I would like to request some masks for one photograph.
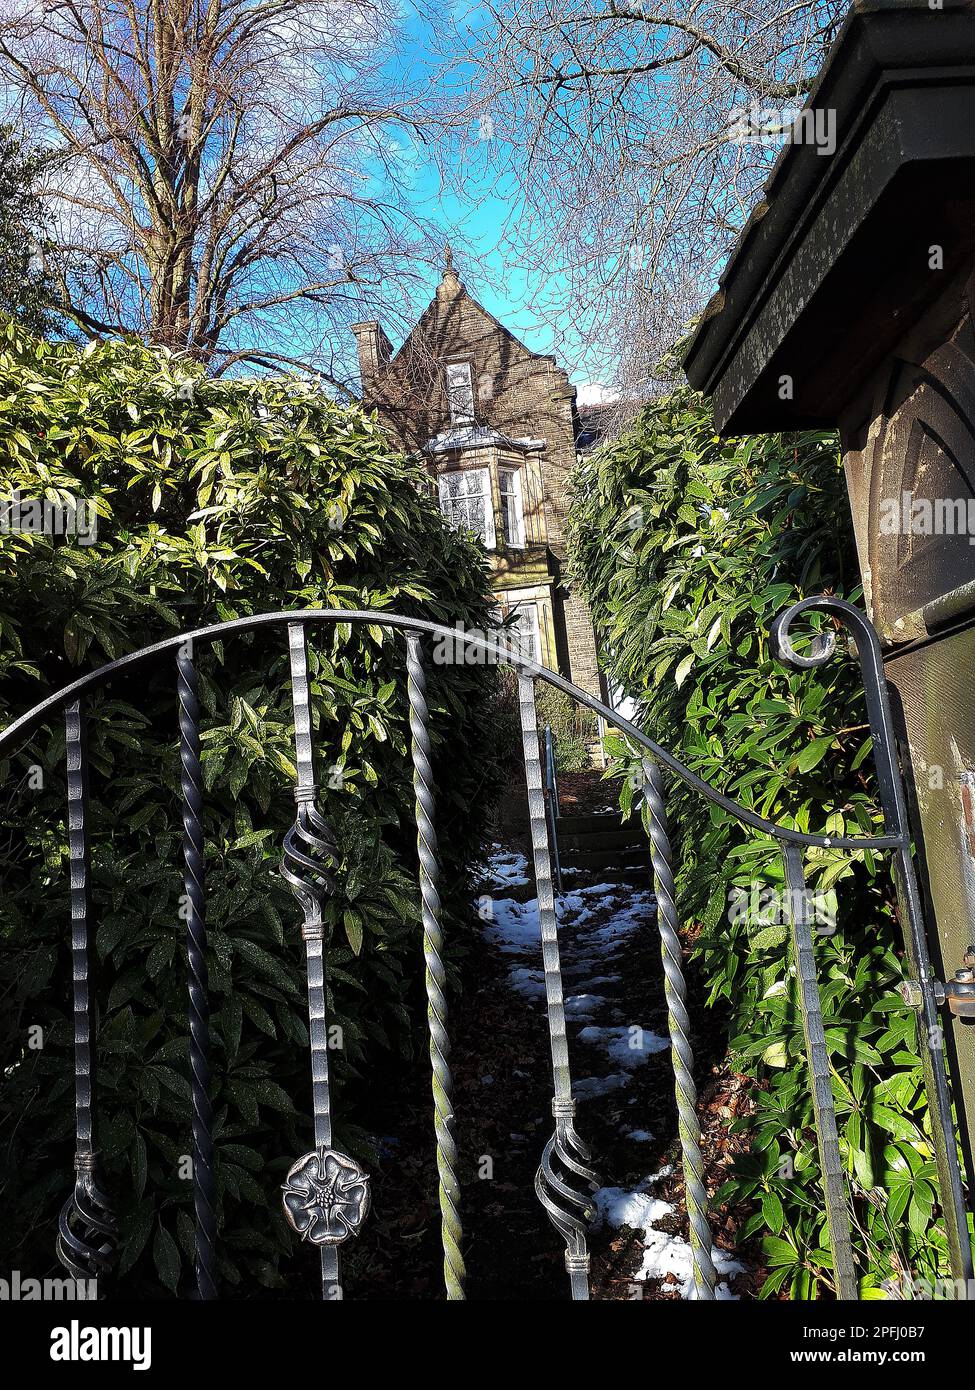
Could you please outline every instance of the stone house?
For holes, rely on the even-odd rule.
[[[377,411],[381,421],[403,451],[424,458],[443,511],[453,525],[478,533],[487,548],[498,608],[504,615],[515,614],[519,642],[527,653],[597,697],[602,691],[591,617],[585,601],[565,581],[563,566],[568,473],[576,458],[576,439],[579,429],[575,389],[553,357],[532,352],[470,296],[457,274],[447,247],[444,274],[433,299],[397,353],[377,321],[355,324],[364,406]]]

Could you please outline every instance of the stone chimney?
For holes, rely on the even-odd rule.
[[[369,321],[352,324],[352,330],[356,337],[362,390],[363,397],[368,393],[380,371],[389,361],[392,354],[392,344],[378,322]]]
[[[452,249],[448,243],[444,248],[444,271],[441,281],[436,290],[436,298],[442,302],[456,298],[464,288],[454,267]]]

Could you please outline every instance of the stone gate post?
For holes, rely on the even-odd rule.
[[[959,0],[861,0],[849,12],[793,134],[778,158],[688,350],[684,365],[691,384],[712,397],[718,430],[725,434],[821,427],[839,430],[868,612],[884,643],[886,670],[912,765],[918,840],[930,903],[931,954],[943,982],[975,962],[975,233],[975,7]],[[975,1022],[944,1012],[961,1131],[971,1180],[975,1129]]]

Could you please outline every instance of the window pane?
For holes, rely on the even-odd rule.
[[[487,470],[477,469],[442,474],[438,479],[441,511],[454,529],[471,531],[478,535],[489,549],[494,546],[494,529],[489,500],[489,483]]]
[[[499,472],[499,481],[503,535],[505,543],[511,547],[520,548],[524,546],[524,531],[520,481],[516,470],[502,469]]]
[[[474,418],[474,399],[471,368],[470,363],[457,363],[446,366],[446,381],[451,420],[455,423],[472,423]]]
[[[513,620],[509,629],[508,643],[512,651],[528,659],[540,662],[540,638],[538,609],[535,603],[525,603],[512,610]]]

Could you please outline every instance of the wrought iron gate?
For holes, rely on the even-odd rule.
[[[116,1243],[116,1222],[97,1169],[88,796],[85,708],[87,697],[118,674],[165,655],[174,656],[179,719],[188,978],[197,1297],[215,1299],[217,1230],[210,1086],[206,906],[198,680],[194,654],[198,646],[268,625],[287,628],[297,773],[295,822],[284,838],[282,872],[302,911],[306,955],[314,1149],[295,1160],[283,1188],[283,1216],[303,1239],[319,1249],[323,1298],[342,1298],[341,1245],[368,1218],[371,1180],[356,1161],[333,1147],[326,1019],[324,906],[334,885],[336,849],[316,785],[307,645],[307,629],[340,623],[370,624],[404,633],[419,868],[434,1123],[446,1297],[463,1300],[465,1276],[444,973],[435,798],[430,753],[423,638],[442,636],[516,668],[552,1062],[554,1127],[542,1153],[534,1189],[563,1241],[572,1299],[589,1299],[588,1235],[597,1181],[588,1147],[576,1131],[553,885],[553,861],[535,701],[537,680],[558,687],[620,731],[642,758],[673,1064],[693,1268],[689,1297],[713,1300],[716,1284],[703,1164],[663,779],[665,769],[741,822],[781,843],[837,1297],[855,1300],[858,1286],[805,884],[803,848],[830,847],[891,855],[898,884],[953,1272],[960,1281],[972,1276],[972,1261],[947,1079],[941,1048],[928,1046],[938,1022],[939,987],[932,977],[902,784],[876,634],[860,610],[829,596],[793,604],[777,621],[774,634],[781,658],[797,667],[821,666],[833,652],[833,637],[814,655],[798,655],[789,634],[802,612],[824,611],[850,630],[860,659],[885,831],[880,837],[828,837],[777,826],[710,787],[620,714],[496,640],[388,612],[317,610],[265,614],[184,633],[112,662],[44,700],[0,733],[0,755],[8,754],[39,725],[60,714],[65,728],[75,1060],[75,1182],[60,1216],[57,1251],[63,1265],[79,1280],[109,1272]]]

